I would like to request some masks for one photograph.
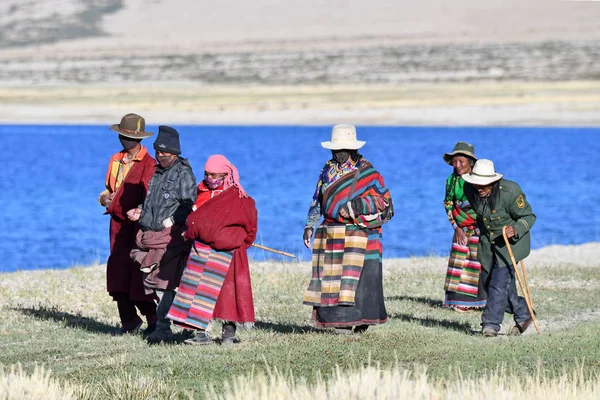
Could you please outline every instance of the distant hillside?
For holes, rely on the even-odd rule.
[[[404,0],[400,1],[380,0],[309,0],[299,1],[265,0],[256,1],[236,0],[1,0],[0,8],[0,59],[29,58],[60,58],[108,56],[159,55],[240,52],[321,49],[417,45],[512,43],[556,41],[600,41],[600,1],[520,0]]]
[[[40,44],[54,43],[70,39],[76,39],[88,37],[100,36],[104,34],[101,25],[104,15],[116,12],[123,7],[123,0],[64,0],[58,1],[26,0],[3,0],[0,4],[0,48],[7,48]]]

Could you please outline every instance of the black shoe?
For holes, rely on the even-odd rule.
[[[129,330],[125,330],[125,329],[121,327],[122,328],[117,329],[110,333],[114,336],[118,336],[130,334],[135,334],[139,333],[142,324],[141,320],[138,325],[134,328]]]
[[[183,329],[181,333],[181,336],[185,339],[193,338],[195,335],[195,330],[189,329]]]
[[[212,343],[212,341],[208,335],[203,331],[198,331],[194,337],[185,340],[184,343],[191,345],[207,345]]]
[[[155,329],[146,339],[149,344],[153,344],[164,343],[172,342],[174,340],[174,336],[170,328],[168,329]]]
[[[144,338],[148,336],[153,332],[155,331],[157,326],[155,322],[154,324],[149,324],[146,329],[145,328],[142,332]]]
[[[365,324],[361,324],[363,325],[358,325],[354,327],[354,333],[357,334],[362,334],[362,333],[366,332],[369,327],[369,325]]]

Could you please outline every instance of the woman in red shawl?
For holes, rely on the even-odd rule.
[[[204,179],[198,186],[198,196],[192,212],[188,217],[185,237],[194,243],[175,298],[168,315],[175,323],[187,329],[197,329],[195,337],[186,340],[185,343],[194,345],[211,343],[211,339],[206,335],[207,324],[213,319],[223,320],[222,344],[233,344],[236,331],[236,323],[249,324],[254,323],[254,309],[248,259],[246,251],[255,240],[257,229],[257,212],[254,200],[248,196],[240,184],[237,169],[222,155],[213,155],[206,161]]]

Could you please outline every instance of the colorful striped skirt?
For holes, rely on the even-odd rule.
[[[214,309],[224,281],[232,261],[233,251],[216,251],[201,242],[195,241],[189,257],[174,300],[167,317],[183,327],[205,330],[213,317]]]
[[[449,307],[472,308],[480,308],[485,306],[487,297],[483,286],[483,282],[479,279],[481,274],[481,265],[477,258],[477,249],[479,241],[479,236],[472,230],[466,230],[467,242],[466,247],[453,242],[449,259],[444,288],[445,294],[444,305]]]

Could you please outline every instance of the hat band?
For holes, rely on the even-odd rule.
[[[470,174],[473,175],[481,177],[495,177],[498,175],[495,173],[491,175],[477,174],[479,173],[473,172]]]
[[[125,132],[130,133],[145,133],[144,131],[136,130],[137,131],[130,130],[123,128],[119,125],[119,129]]]

